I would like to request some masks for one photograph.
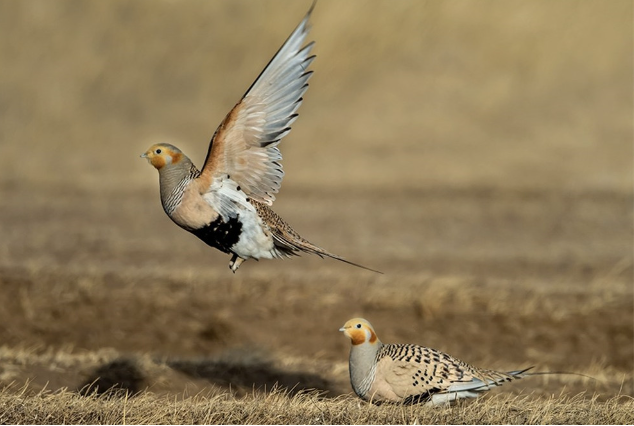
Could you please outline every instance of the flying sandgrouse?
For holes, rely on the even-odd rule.
[[[229,266],[234,273],[246,259],[284,258],[304,252],[336,259],[366,269],[370,269],[350,262],[305,240],[271,209],[284,174],[280,162],[282,156],[278,148],[279,141],[291,131],[290,125],[298,118],[297,111],[301,104],[312,72],[308,69],[315,57],[311,52],[313,42],[303,46],[309,29],[308,23],[312,7],[307,14],[241,99],[223,120],[212,137],[203,169],[199,170],[181,150],[171,144],[161,143],[151,146],[142,156],[159,171],[160,193],[163,209],[176,224],[195,235],[207,244],[232,255]]]

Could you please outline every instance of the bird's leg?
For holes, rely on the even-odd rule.
[[[229,266],[233,273],[235,274],[235,273],[240,266],[244,261],[246,259],[240,258],[237,254],[233,254],[233,255],[230,261]]]

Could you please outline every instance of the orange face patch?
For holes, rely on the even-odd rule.
[[[156,169],[160,169],[166,165],[166,162],[162,155],[153,155],[150,160],[150,162]]]
[[[374,330],[370,329],[369,329],[371,336],[369,340],[370,343],[375,343],[377,340],[378,339],[376,334],[375,334]]]
[[[170,151],[167,155],[170,155],[172,160],[172,164],[175,164],[179,162],[182,158],[183,153],[175,152]]]
[[[353,345],[357,345],[365,343],[366,339],[365,329],[354,329],[349,331],[348,332],[349,336]]]

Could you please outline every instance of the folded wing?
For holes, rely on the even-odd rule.
[[[480,392],[486,391],[516,378],[521,378],[528,369],[505,373],[492,370],[480,370],[445,353],[429,348],[413,345],[387,345],[381,350],[388,355],[381,358],[377,364],[377,377],[381,378],[394,394],[405,403],[426,403],[439,404],[465,398],[473,398],[478,396]]]

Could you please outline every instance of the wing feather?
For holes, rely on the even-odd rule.
[[[417,403],[430,401],[434,404],[453,401],[459,399],[477,397],[479,393],[517,378],[521,378],[528,369],[513,371],[506,373],[490,370],[483,370],[477,369],[445,353],[429,348],[413,345],[385,345],[379,354],[380,358],[377,364],[377,376],[383,380],[375,386],[389,386],[382,391],[388,394],[392,393],[407,403]]]
[[[290,132],[292,123],[298,118],[297,111],[301,105],[303,96],[308,87],[308,81],[312,74],[308,69],[315,57],[310,55],[314,43],[310,43],[302,48],[309,30],[308,23],[314,4],[304,18],[248,90],[240,101],[228,114],[218,128],[211,140],[206,160],[199,178],[210,191],[215,180],[228,176],[238,184],[241,190],[254,200],[270,205],[275,199],[275,194],[279,191],[284,174],[281,163],[282,155],[278,148],[279,141]]]

